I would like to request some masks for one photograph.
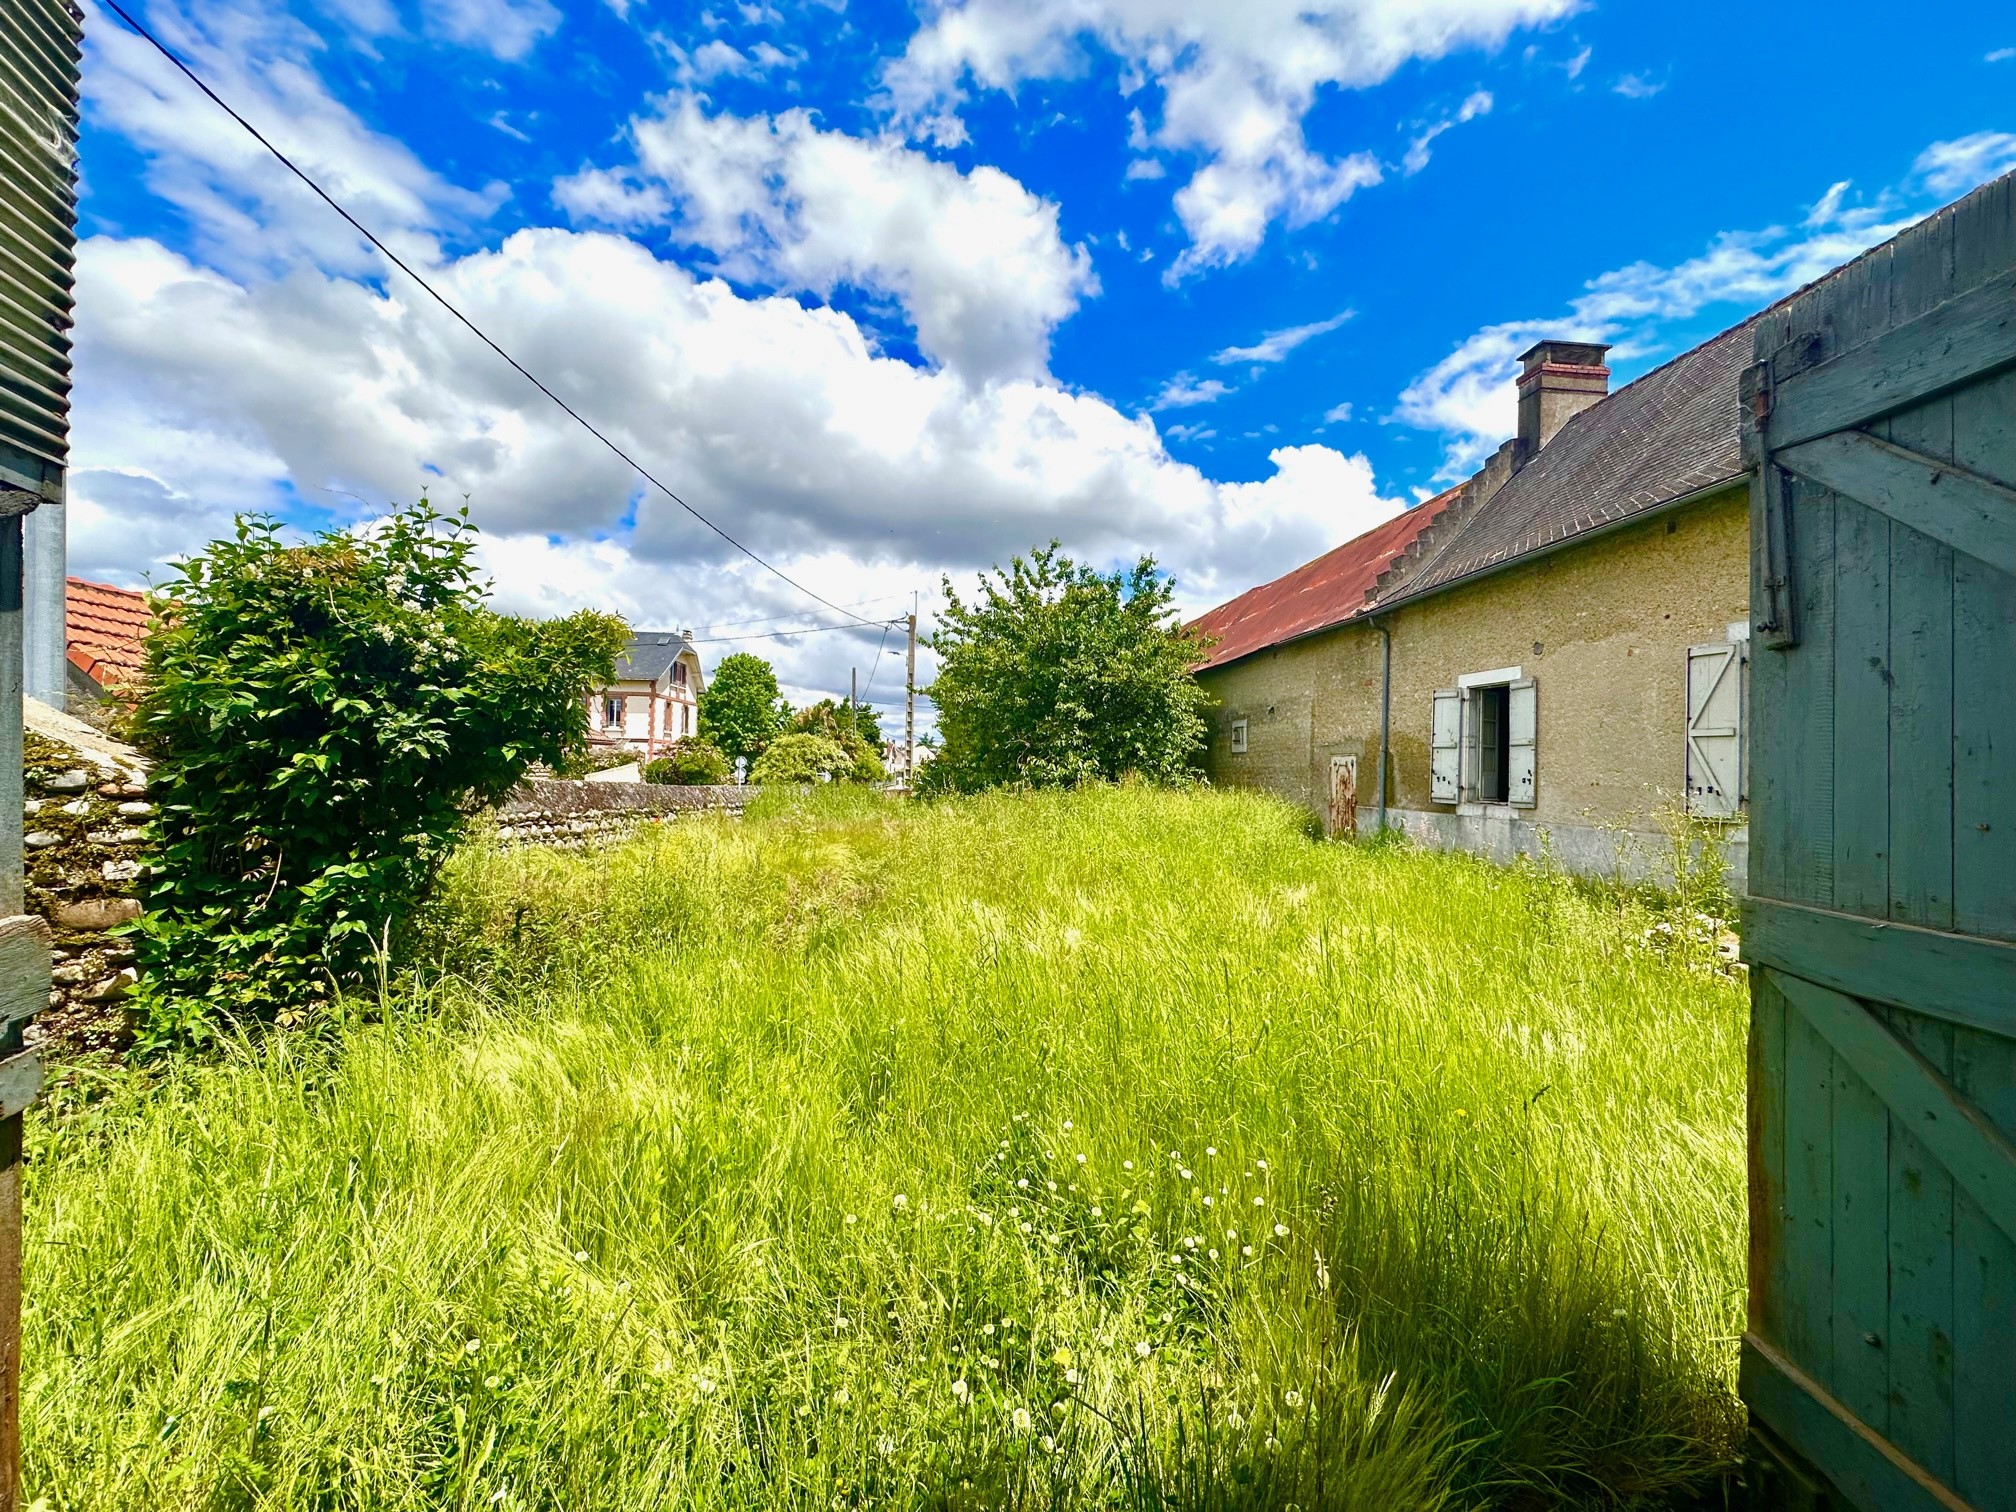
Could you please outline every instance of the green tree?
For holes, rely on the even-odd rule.
[[[698,698],[698,735],[721,750],[731,763],[739,757],[753,762],[781,732],[787,709],[781,699],[774,670],[766,660],[748,653],[735,653],[721,660]]]
[[[672,785],[720,785],[730,781],[731,767],[726,755],[717,747],[698,738],[686,737],[676,741],[666,753],[643,766],[642,775],[646,783]]]
[[[869,705],[825,699],[792,714],[788,725],[793,733],[815,734],[833,740],[847,752],[852,762],[849,779],[860,782],[882,782],[889,776],[880,752],[881,739],[878,719]]]
[[[532,762],[561,765],[585,749],[587,694],[610,678],[628,630],[616,617],[590,612],[539,623],[493,612],[469,562],[476,532],[463,513],[443,518],[423,500],[367,533],[330,532],[301,547],[283,544],[274,520],[240,517],[234,535],[186,562],[164,592],[176,607],[148,639],[145,684],[132,720],[133,740],[151,760],[154,856],[136,948],[143,973],[139,999],[150,1043],[203,1037],[223,1021],[297,1018],[339,988],[365,981],[396,930],[425,895],[472,815],[503,796]]]
[[[793,732],[776,738],[748,771],[749,781],[754,784],[784,784],[846,780],[854,769],[855,760],[839,742],[820,734]]]
[[[1194,776],[1205,739],[1205,695],[1190,672],[1210,643],[1181,625],[1172,606],[1173,588],[1146,555],[1128,572],[1105,575],[1075,564],[1054,541],[995,575],[981,574],[978,599],[968,603],[944,580],[947,608],[926,644],[940,657],[940,670],[929,692],[938,707],[942,750],[924,771],[933,786],[969,792],[1010,782],[1052,787],[1133,774],[1164,782]]]

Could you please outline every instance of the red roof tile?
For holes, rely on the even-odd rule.
[[[146,594],[71,577],[66,584],[67,658],[103,688],[138,674],[144,661],[144,644],[151,616]]]
[[[1361,613],[1381,573],[1447,508],[1460,490],[1453,489],[1410,509],[1277,579],[1254,588],[1201,616],[1191,627],[1217,637],[1218,641],[1196,670],[1223,665],[1269,647],[1343,623]]]

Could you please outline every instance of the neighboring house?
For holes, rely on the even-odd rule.
[[[144,663],[144,647],[151,616],[146,594],[71,577],[66,580],[65,610],[68,693],[72,706],[96,706],[120,695],[121,687],[136,678]]]
[[[590,745],[599,749],[615,748],[635,753],[647,761],[674,741],[697,734],[697,698],[704,685],[701,663],[688,630],[672,632],[641,632],[634,635],[617,663],[616,681],[590,695],[588,705]]]
[[[1327,814],[1331,830],[1354,828],[1363,806],[1422,840],[1507,858],[1543,848],[1581,873],[1655,873],[1670,850],[1660,815],[1683,810],[1716,822],[1739,889],[1746,859],[1743,704],[1749,600],[1747,482],[1739,451],[1738,377],[1750,358],[1752,322],[1745,322],[1610,395],[1602,345],[1543,341],[1522,356],[1516,433],[1474,478],[1306,566],[1203,615],[1197,628],[1222,637],[1198,673],[1219,704],[1207,768],[1216,782],[1265,788]]]

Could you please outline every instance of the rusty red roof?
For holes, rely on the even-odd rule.
[[[144,593],[71,577],[66,582],[66,632],[68,660],[104,689],[140,672],[151,613]]]
[[[1461,489],[1453,489],[1415,506],[1277,579],[1256,587],[1199,617],[1191,627],[1217,638],[1217,643],[1195,670],[1220,666],[1281,643],[1342,624],[1362,612],[1380,576],[1454,500]]]

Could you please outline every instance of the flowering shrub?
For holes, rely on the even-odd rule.
[[[234,535],[186,562],[165,591],[177,611],[149,637],[144,691],[133,716],[132,739],[152,761],[154,861],[138,936],[144,1044],[202,1039],[224,1021],[297,1020],[339,988],[364,982],[477,810],[502,797],[533,761],[559,765],[584,747],[587,691],[610,678],[627,630],[619,619],[591,612],[539,623],[490,611],[469,560],[475,533],[464,515],[441,517],[423,501],[364,534],[328,533],[301,547],[282,543],[275,521],[241,517]]]
[[[826,736],[800,733],[777,737],[749,770],[749,782],[756,784],[790,784],[842,780],[852,775],[855,760],[839,742]]]
[[[642,769],[643,780],[648,783],[672,785],[720,785],[730,781],[731,771],[727,756],[712,744],[698,738],[682,738],[664,755],[647,762]]]

